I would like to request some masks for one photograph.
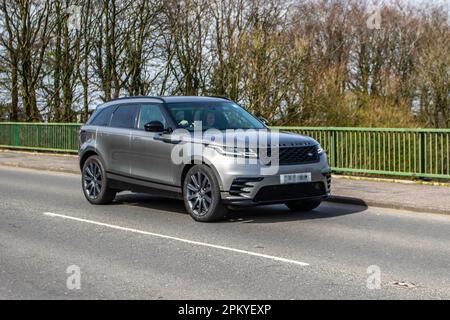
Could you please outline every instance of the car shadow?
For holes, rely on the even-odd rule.
[[[162,197],[156,194],[131,193],[125,192],[127,193],[121,193],[117,195],[113,204],[120,205],[124,205],[138,207],[147,208],[153,210],[167,211],[176,213],[181,214],[187,214],[182,200],[168,198],[166,197]]]
[[[357,205],[353,204],[345,204],[325,201],[317,208],[308,212],[293,212],[284,205],[270,205],[234,210],[230,212],[227,218],[228,222],[262,223],[271,223],[295,221],[325,219],[360,213],[367,210],[368,206],[361,201]]]
[[[359,213],[367,210],[368,206],[363,200],[354,198],[347,198],[348,202],[340,203],[336,201],[325,201],[317,208],[309,212],[292,212],[284,205],[267,205],[254,207],[234,209],[229,212],[226,219],[218,223],[271,223],[331,218],[336,217]],[[115,201],[115,205],[123,205],[139,207],[154,210],[158,210],[180,214],[187,215],[184,205],[182,200],[164,198],[157,195],[133,193],[118,194]]]

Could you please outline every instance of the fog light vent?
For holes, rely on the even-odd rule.
[[[236,196],[243,195],[251,193],[252,190],[256,182],[262,181],[264,179],[261,177],[241,177],[235,179],[232,184],[229,191],[230,195],[234,195]]]

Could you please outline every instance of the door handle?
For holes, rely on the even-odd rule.
[[[178,139],[173,139],[169,137],[166,137],[158,136],[153,139],[167,143],[176,144],[178,144],[182,141]]]

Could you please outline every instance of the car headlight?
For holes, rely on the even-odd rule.
[[[207,147],[209,147],[215,150],[222,155],[227,156],[239,157],[252,158],[257,158],[258,156],[257,152],[256,151],[249,148],[232,147],[224,146],[220,146],[210,145]]]

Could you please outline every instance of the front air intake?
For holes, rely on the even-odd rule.
[[[247,194],[251,193],[252,190],[255,185],[256,182],[260,182],[264,179],[261,177],[241,177],[235,179],[232,184],[229,191],[230,195],[239,196],[244,196]]]
[[[266,202],[275,201],[292,200],[306,198],[319,197],[326,196],[325,184],[322,182],[312,182],[308,183],[301,183],[297,184],[281,185],[265,186],[260,189],[254,199],[255,202]]]

